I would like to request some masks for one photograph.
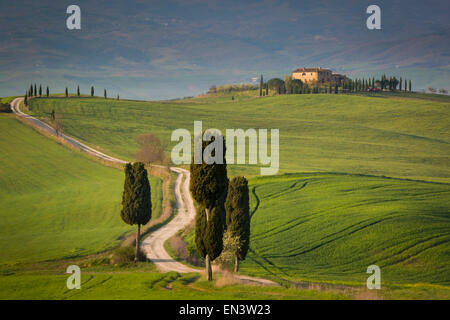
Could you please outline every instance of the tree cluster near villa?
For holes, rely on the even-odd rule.
[[[221,93],[227,93],[256,90],[259,90],[259,96],[263,96],[287,94],[313,94],[324,93],[331,94],[348,93],[367,92],[388,91],[392,92],[401,91],[407,91],[412,92],[412,83],[410,79],[404,79],[401,77],[382,75],[378,80],[374,77],[351,79],[344,75],[332,73],[331,70],[319,68],[301,68],[293,71],[291,75],[284,75],[283,79],[279,78],[272,78],[265,82],[262,74],[260,80],[259,86],[254,84],[231,84],[215,86],[210,87],[208,94]]]
[[[297,76],[295,71],[290,75],[285,75],[283,79],[277,78],[273,78],[264,83],[263,78],[261,74],[260,85],[260,96],[265,96],[271,94],[309,94],[326,93],[330,94],[363,92],[382,91],[412,91],[412,84],[411,80],[404,79],[393,76],[389,76],[383,75],[379,80],[374,77],[355,79],[350,79],[343,75],[339,75],[321,78],[320,76],[316,77],[301,79]],[[313,69],[304,69],[307,70],[315,70]]]

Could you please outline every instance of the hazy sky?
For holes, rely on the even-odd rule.
[[[52,92],[63,92],[66,85],[74,92],[78,83],[87,94],[93,84],[101,94],[105,87],[113,97],[118,93],[122,98],[163,99],[195,95],[205,91],[214,84],[249,82],[261,73],[267,78],[276,76],[280,77],[296,68],[304,66],[323,66],[353,76],[376,76],[384,72],[411,78],[416,89],[429,86],[450,88],[450,1],[353,1],[349,0],[331,1],[210,1],[143,1],[109,1],[0,0],[0,95],[23,94],[31,82],[50,86]],[[368,30],[366,26],[366,9],[371,3],[381,6],[382,30]],[[67,6],[75,4],[81,8],[81,30],[68,30],[66,26]]]

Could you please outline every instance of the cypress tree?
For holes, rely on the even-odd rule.
[[[104,98],[107,99],[107,92],[105,88],[104,91]]]
[[[261,73],[260,80],[260,91],[259,95],[262,96],[263,92],[263,84],[264,86],[263,80],[263,76]]]
[[[65,96],[68,97],[68,89],[66,86],[65,91]]]
[[[137,224],[136,242],[135,261],[138,261],[139,257],[140,237],[140,226],[147,224],[151,217],[152,212],[151,193],[147,170],[145,169],[144,164],[140,162],[137,162],[132,165],[128,163],[125,168],[125,179],[122,203],[121,217],[124,222],[130,225]]]
[[[24,97],[24,105],[27,106],[28,106],[28,101],[27,92]]]
[[[238,237],[240,246],[235,255],[235,272],[239,272],[239,261],[245,259],[249,247],[250,233],[249,197],[248,181],[243,177],[239,176],[232,179],[228,187],[227,197],[225,202],[226,218],[226,222],[227,228],[231,231],[232,235]]]
[[[29,91],[29,95],[31,98],[34,94],[33,93],[33,86],[31,83]]]
[[[42,95],[42,85],[40,85],[39,88],[39,97],[43,96]]]
[[[46,96],[49,97],[49,88],[47,85],[46,90]]]
[[[222,164],[215,163],[209,164],[205,163],[208,159],[203,159],[201,164],[195,164],[193,159],[190,166],[190,190],[193,197],[200,205],[200,210],[205,212],[197,213],[196,222],[196,243],[199,251],[205,259],[205,263],[207,274],[207,279],[212,281],[212,275],[211,262],[219,256],[223,248],[222,238],[225,220],[223,204],[228,185],[227,170],[225,158],[225,140],[223,136],[213,137],[210,142],[202,141],[202,137],[195,137],[198,143],[202,143],[202,154],[206,147],[214,143],[215,147],[219,147],[219,140],[216,144],[215,139],[223,139],[223,155]],[[215,149],[211,155],[215,157]]]
[[[35,83],[34,86],[34,96],[37,96],[38,92],[37,91],[37,87]]]
[[[402,77],[400,77],[399,84],[399,91],[402,91],[402,86],[403,82]]]
[[[206,220],[206,211],[204,207],[200,207],[198,211],[196,212],[195,227],[195,241],[197,249],[197,250],[202,257],[206,257],[207,253],[205,244],[203,239],[206,232],[207,221]]]
[[[80,89],[78,85],[77,88],[77,96],[80,97]]]
[[[91,86],[91,97],[95,96],[94,95],[94,88],[95,87]]]
[[[212,209],[210,213],[209,219],[206,226],[206,232],[204,238],[204,242],[207,254],[210,260],[212,261],[219,257],[223,249],[223,232],[225,228],[225,218],[224,199],[218,202],[217,206]],[[212,272],[211,274],[211,281],[212,279]],[[211,264],[208,265],[211,266]]]
[[[412,90],[411,80],[409,80],[409,92],[413,91]]]

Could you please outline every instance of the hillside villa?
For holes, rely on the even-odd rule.
[[[334,82],[340,84],[344,81],[348,79],[345,75],[334,73],[329,69],[324,69],[320,67],[318,68],[301,68],[297,69],[292,72],[292,79],[296,79],[300,80],[305,83],[313,81],[314,82],[318,82],[322,83],[327,82]]]

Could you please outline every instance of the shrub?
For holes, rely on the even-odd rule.
[[[11,113],[12,112],[11,107],[9,103],[0,103],[0,112],[9,113]]]
[[[220,256],[216,260],[216,264],[220,266],[223,270],[233,270],[233,262],[236,252],[240,250],[241,246],[239,236],[234,236],[231,230],[227,229],[223,235],[223,250]]]
[[[118,265],[134,262],[135,256],[135,247],[127,246],[123,246],[125,247],[120,247],[115,250],[114,251],[111,258],[111,263],[114,264],[120,264]],[[141,250],[140,249],[139,256],[139,261],[146,261],[146,257],[145,253]]]

